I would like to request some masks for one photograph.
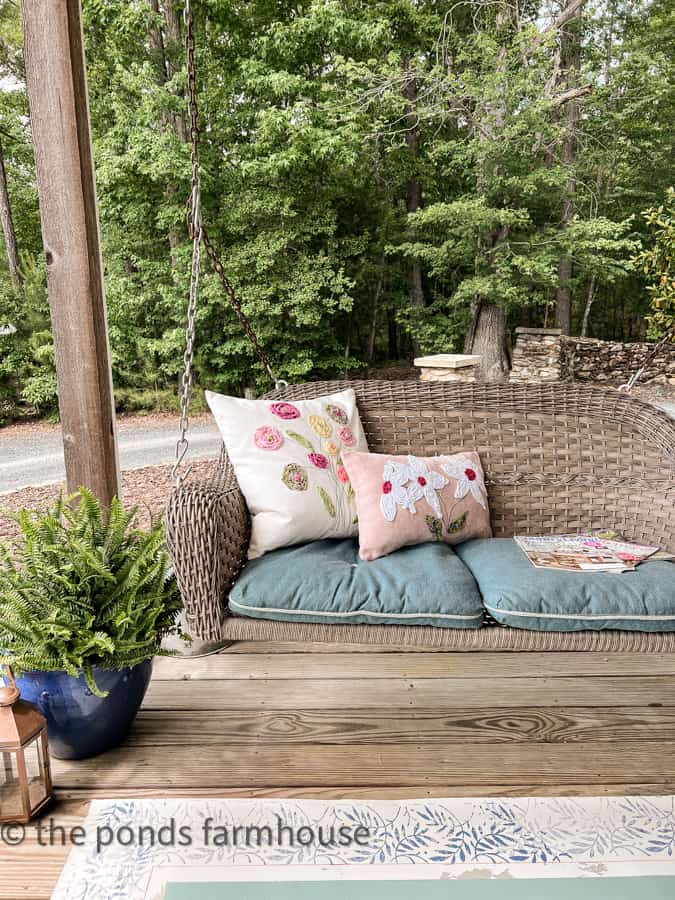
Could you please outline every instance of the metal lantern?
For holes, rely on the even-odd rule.
[[[0,822],[26,823],[40,812],[52,799],[52,791],[45,719],[32,704],[22,700],[10,666],[0,666]]]

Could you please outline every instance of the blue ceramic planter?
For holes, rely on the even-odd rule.
[[[152,672],[152,660],[147,660],[133,667],[117,671],[94,668],[94,676],[99,689],[108,692],[108,697],[100,698],[92,694],[82,676],[76,678],[64,672],[29,672],[16,679],[22,698],[35,704],[46,719],[50,753],[58,759],[82,759],[95,756],[117,746],[127,735],[144,698]]]

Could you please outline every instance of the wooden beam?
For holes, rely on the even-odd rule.
[[[56,363],[67,482],[69,491],[85,485],[106,505],[119,491],[119,476],[115,432],[115,420],[89,115],[80,5],[79,0],[23,0],[22,7],[26,77],[34,150]]]

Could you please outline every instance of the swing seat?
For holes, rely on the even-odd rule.
[[[574,384],[466,384],[359,381],[355,382],[321,382],[285,387],[266,395],[270,399],[295,401],[353,388],[371,451],[425,456],[471,450],[479,451],[486,477],[494,537],[614,529],[627,538],[675,552],[675,423],[665,413],[619,392]],[[236,614],[229,606],[230,592],[246,562],[251,520],[224,448],[209,480],[188,479],[172,493],[167,510],[167,538],[192,635],[206,641],[257,640],[360,643],[454,650],[675,652],[675,632],[651,633],[635,630],[531,630],[498,624],[488,615],[483,628],[432,627],[428,625],[319,623],[252,618]]]

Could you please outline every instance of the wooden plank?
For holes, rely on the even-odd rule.
[[[67,484],[70,491],[86,484],[106,505],[119,490],[119,475],[115,437],[115,419],[91,140],[80,6],[79,0],[42,0],[38,3],[23,1],[22,8],[26,81],[29,104],[55,354]]]
[[[202,751],[197,738],[194,745],[174,746],[169,754],[152,747],[122,747],[89,761],[54,761],[55,784],[61,788],[95,788],[104,792],[122,793],[129,788],[184,788],[199,785],[215,789],[236,785],[256,787],[262,784],[276,787],[340,785],[354,787],[387,786],[414,786],[427,784],[464,785],[494,784],[497,779],[505,785],[585,783],[596,785],[604,782],[635,781],[660,783],[675,780],[675,742],[643,742],[568,744],[501,744],[497,753],[490,745],[470,743],[446,746],[401,744],[324,746],[307,744],[266,746],[257,744],[244,751],[228,744],[210,746],[207,753]]]
[[[660,676],[612,677],[525,677],[517,679],[486,678],[388,679],[308,679],[189,681],[152,681],[144,705],[146,709],[201,710],[246,709],[322,709],[410,707],[447,708],[449,704],[464,708],[530,706],[541,707],[573,706],[594,707],[672,705],[675,701],[675,682],[672,677]]]
[[[612,654],[574,652],[568,653],[431,653],[397,654],[336,652],[331,654],[267,653],[224,653],[202,658],[160,658],[155,661],[153,679],[163,681],[237,679],[320,679],[457,678],[503,678],[577,676],[675,675],[675,654],[650,654],[638,653]]]
[[[385,709],[291,710],[285,711],[229,710],[212,715],[145,710],[141,712],[127,741],[130,747],[164,747],[185,745],[187,735],[198,735],[200,747],[223,744],[251,747],[261,741],[268,745],[299,744],[338,744],[427,743],[438,744],[538,742],[563,743],[634,741],[675,741],[675,708],[643,709],[637,707],[600,709],[563,707],[558,709],[533,708],[491,709]]]
[[[35,825],[27,825],[25,840],[19,845],[13,847],[0,849],[0,900],[18,900],[18,898],[29,898],[33,900],[50,897],[71,848],[71,843],[67,840],[62,844],[60,832],[54,830],[52,844],[45,833],[39,845],[36,833]],[[67,831],[82,824],[88,810],[89,800],[84,798],[60,800],[47,814],[46,820],[53,819],[54,823]],[[43,818],[44,827],[48,826]]]
[[[497,781],[478,784],[432,784],[405,786],[368,786],[364,787],[344,786],[281,786],[259,785],[253,786],[188,787],[176,788],[164,785],[161,789],[129,786],[115,795],[131,799],[158,798],[296,798],[334,800],[347,799],[409,799],[471,797],[591,796],[629,796],[646,795],[667,796],[675,794],[675,780],[664,778],[646,782],[627,782],[623,780],[581,783],[543,783],[523,780],[517,784],[505,784]],[[61,796],[70,799],[112,797],[112,792],[95,787],[77,789],[73,788],[60,791]]]

